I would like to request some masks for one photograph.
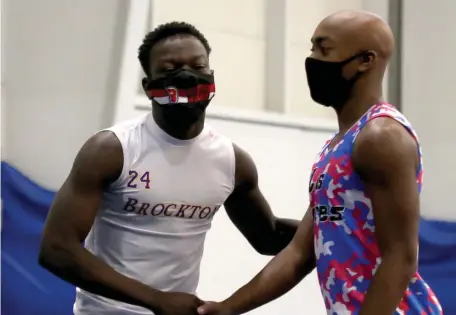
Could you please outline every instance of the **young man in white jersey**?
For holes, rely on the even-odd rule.
[[[152,102],[152,112],[143,117],[114,126],[92,136],[79,151],[70,174],[57,194],[48,216],[43,235],[39,257],[40,264],[54,274],[78,287],[74,311],[76,315],[127,315],[132,314],[187,315],[195,314],[202,301],[194,295],[198,280],[205,235],[217,210],[223,205],[232,221],[255,249],[261,254],[274,255],[286,246],[292,238],[298,225],[296,221],[276,218],[258,187],[258,177],[255,165],[248,154],[205,124],[205,110],[215,93],[213,72],[209,65],[209,43],[198,30],[189,24],[174,22],[160,26],[146,36],[139,50],[139,59],[146,75],[143,81],[144,90]]]

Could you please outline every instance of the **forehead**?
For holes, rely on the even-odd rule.
[[[350,21],[346,21],[327,18],[320,23],[315,30],[312,38],[312,42],[315,43],[322,42],[320,43],[326,42],[334,45],[336,47],[334,48],[352,50],[356,49],[360,41],[357,38],[356,34],[356,30],[352,28]]]
[[[329,23],[325,20],[323,20],[317,27],[314,32],[312,37],[312,41],[315,42],[329,41],[335,43],[340,42],[340,33],[337,28],[333,24]]]
[[[160,41],[151,49],[150,56],[152,64],[160,64],[166,62],[175,62],[184,63],[199,58],[207,58],[207,52],[204,46],[199,39],[191,35],[174,35],[176,36],[169,37]]]

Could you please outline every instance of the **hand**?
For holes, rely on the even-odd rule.
[[[198,307],[197,311],[199,315],[234,315],[234,314],[226,305],[222,303],[212,302],[205,302],[204,304],[199,307]]]
[[[157,302],[155,306],[150,309],[157,315],[197,315],[197,308],[205,303],[194,295],[185,293],[175,292],[161,292],[159,297],[157,297]]]

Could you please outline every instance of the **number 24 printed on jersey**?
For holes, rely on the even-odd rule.
[[[140,173],[134,170],[129,170],[129,175],[130,179],[127,185],[127,187],[132,188],[137,188],[141,182],[145,189],[150,189],[150,178],[149,171],[143,172],[145,173]]]

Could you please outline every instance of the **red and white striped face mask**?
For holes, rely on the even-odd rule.
[[[215,88],[213,71],[211,74],[203,74],[197,71],[188,69],[179,69],[177,70],[149,81],[146,87],[147,96],[156,103],[163,106],[182,105],[190,108],[194,107],[203,108],[207,107],[215,94]]]

